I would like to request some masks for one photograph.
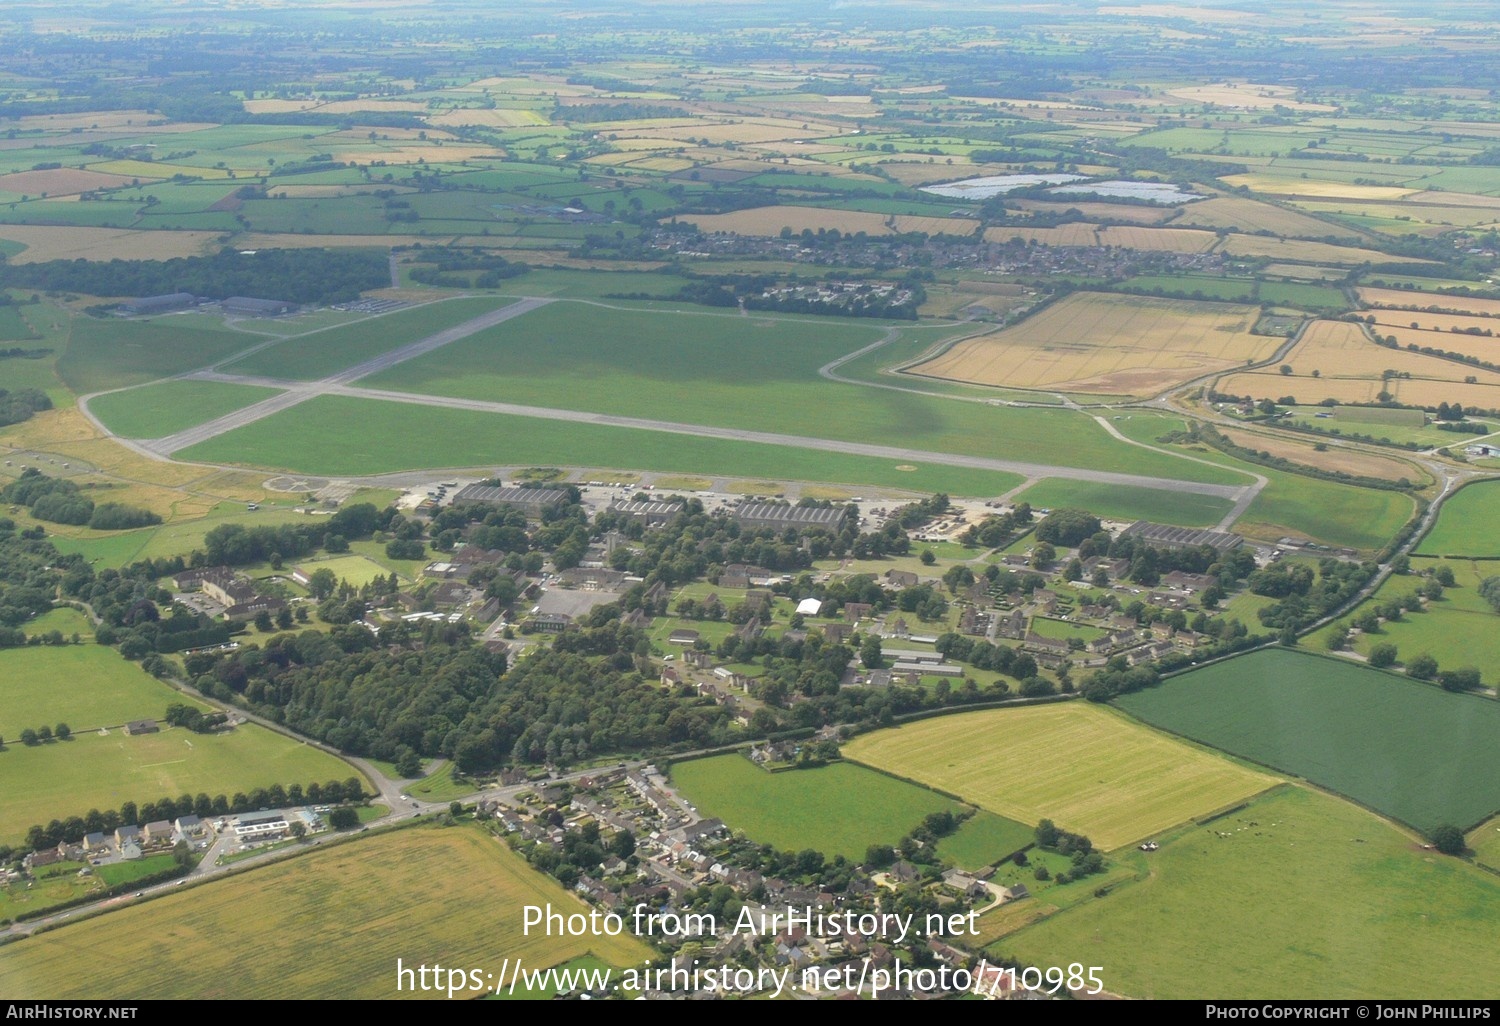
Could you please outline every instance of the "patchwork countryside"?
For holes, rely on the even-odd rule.
[[[0,15],[0,995],[22,1002],[171,999],[1492,1001],[1500,887],[1500,76],[1490,4],[991,3],[579,0],[542,9],[481,1],[13,2]]]

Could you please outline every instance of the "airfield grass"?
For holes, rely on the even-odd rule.
[[[1193,818],[1209,814],[1268,788],[1275,779],[1151,730],[1096,705],[1076,701],[937,717],[859,737],[845,745],[845,756],[954,794],[989,811],[1028,824],[1051,818],[1061,828],[1086,834],[1102,850],[1110,850]]]
[[[1349,648],[1365,656],[1378,644],[1396,644],[1399,659],[1403,664],[1419,654],[1430,654],[1439,661],[1441,671],[1473,666],[1480,671],[1482,682],[1489,687],[1500,683],[1500,634],[1495,631],[1496,612],[1477,591],[1482,580],[1500,570],[1494,563],[1469,561],[1464,559],[1441,560],[1413,558],[1412,569],[1417,573],[1443,561],[1453,570],[1456,587],[1445,589],[1441,599],[1429,600],[1421,610],[1404,612],[1400,621],[1385,621],[1376,631],[1355,636]],[[1354,611],[1356,615],[1373,605],[1412,594],[1421,582],[1412,576],[1394,575],[1386,580],[1371,599]],[[1331,627],[1313,635],[1305,644],[1312,651],[1324,649]]]
[[[258,351],[224,368],[227,373],[268,376],[298,380],[316,380],[509,304],[511,300],[488,297],[461,297],[395,311],[391,313],[290,338],[285,341]]]
[[[1185,828],[1155,852],[1126,856],[1140,865],[1143,880],[1115,887],[1105,899],[1084,902],[994,944],[986,950],[992,958],[1011,956],[1026,964],[1051,965],[1059,952],[1086,964],[1106,966],[1105,984],[1111,992],[1141,999],[1252,999],[1272,991],[1286,999],[1486,998],[1492,993],[1487,972],[1476,970],[1472,954],[1484,950],[1500,910],[1500,879],[1462,862],[1419,850],[1404,833],[1354,805],[1301,788],[1287,786],[1257,800],[1244,809],[1213,823]]]
[[[1065,479],[1047,479],[1019,494],[1014,500],[1027,502],[1034,508],[1082,508],[1107,519],[1132,521],[1140,519],[1184,526],[1205,527],[1217,524],[1234,505],[1228,500],[1210,496]]]
[[[185,793],[231,794],[277,783],[285,785],[348,779],[352,767],[336,758],[251,723],[221,735],[199,735],[183,729],[166,729],[159,733],[130,737],[121,732],[74,734],[71,740],[28,747],[8,744],[0,759],[0,790],[9,797],[0,808],[0,842],[17,843],[31,825],[83,814],[91,808],[117,808],[126,801],[142,802]]]
[[[965,870],[980,870],[1034,843],[1034,827],[980,809],[971,817],[963,822],[956,832],[940,840],[936,849],[939,856]]]
[[[89,409],[112,433],[129,438],[159,438],[210,420],[278,394],[275,389],[211,381],[171,380],[98,397],[90,402]]]
[[[396,960],[494,968],[497,955],[522,959],[525,966],[539,970],[589,953],[614,966],[638,965],[654,952],[632,936],[564,938],[522,934],[522,906],[550,904],[565,914],[586,912],[588,906],[477,829],[421,827],[342,844],[122,910],[85,927],[71,926],[35,937],[9,949],[0,970],[0,990],[14,997],[167,998],[250,999],[270,993],[317,995],[329,999],[443,998],[447,991],[397,990]],[[108,960],[97,959],[101,943],[112,953]]]
[[[958,804],[932,791],[850,763],[835,763],[822,767],[771,773],[756,766],[741,754],[731,754],[673,764],[670,774],[675,787],[706,816],[720,818],[730,830],[743,832],[753,840],[788,852],[816,848],[829,858],[841,854],[853,861],[862,861],[869,845],[895,843],[933,811],[956,810]]]
[[[182,458],[215,462],[236,462],[335,476],[373,474],[408,468],[432,467],[436,457],[448,466],[549,465],[580,463],[683,474],[717,476],[728,473],[792,480],[880,485],[913,490],[977,496],[1001,494],[1021,483],[1020,476],[930,463],[919,466],[892,460],[711,438],[330,396],[323,396],[181,452]]]
[[[1500,724],[1500,703],[1471,695],[1460,695],[1341,660],[1282,650],[1266,650],[1174,677],[1158,687],[1120,697],[1118,706],[1148,723],[1311,781],[1424,831],[1446,822],[1467,828],[1500,810],[1500,755],[1491,742]]]
[[[1500,482],[1485,481],[1468,485],[1445,501],[1436,524],[1417,546],[1416,552],[1423,555],[1443,555],[1489,557],[1500,555],[1500,497]]]
[[[177,701],[203,708],[202,704],[176,693],[107,646],[88,645],[42,646],[0,650],[0,734],[11,747],[24,751],[17,739],[22,729],[66,723],[76,732],[119,726],[132,719],[163,718],[167,705]],[[76,618],[82,615],[68,609]]]
[[[237,352],[262,343],[264,338],[226,328],[179,327],[168,317],[124,320],[74,317],[65,351],[56,362],[59,376],[75,393],[84,394],[148,382],[220,362]]]

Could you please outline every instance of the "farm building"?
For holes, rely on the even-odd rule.
[[[850,514],[847,507],[806,507],[774,502],[743,503],[734,510],[734,517],[743,527],[768,528],[778,530],[820,528],[835,532],[841,530]]]
[[[1123,531],[1120,537],[1135,539],[1155,548],[1174,549],[1189,548],[1207,545],[1222,554],[1233,550],[1243,545],[1243,537],[1232,533],[1188,528],[1137,521]]]
[[[297,304],[285,301],[235,296],[223,300],[220,305],[225,313],[242,316],[280,316],[297,310]]]
[[[198,301],[192,293],[179,292],[127,300],[119,306],[119,313],[131,316],[139,316],[173,311],[187,308],[196,305]]]
[[[656,527],[668,523],[685,508],[685,504],[680,502],[636,501],[617,501],[610,506],[611,511],[624,514],[632,519],[641,521],[648,527]]]
[[[520,509],[530,517],[540,517],[542,512],[562,504],[569,498],[570,489],[557,487],[503,487],[475,484],[464,487],[454,497],[453,504],[478,503],[500,506],[510,506]]]

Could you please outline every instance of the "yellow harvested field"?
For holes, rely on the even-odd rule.
[[[1360,302],[1375,307],[1418,311],[1431,307],[1471,314],[1480,317],[1500,317],[1500,300],[1371,287],[1361,287],[1356,290]],[[1405,324],[1414,319],[1426,325],[1422,318],[1405,317]],[[1385,322],[1383,315],[1376,311],[1377,322]],[[1402,323],[1401,318],[1397,317],[1389,323]]]
[[[1394,336],[1402,348],[1413,345],[1420,349],[1427,348],[1474,357],[1484,362],[1495,364],[1500,363],[1500,340],[1491,335],[1473,335],[1463,332],[1429,329],[1428,322],[1438,319],[1440,315],[1425,314],[1420,316],[1424,327],[1420,329],[1410,329],[1408,320],[1396,325],[1377,325],[1374,330],[1382,336]],[[1484,320],[1476,319],[1468,322],[1485,326],[1485,330],[1493,332],[1499,324],[1493,319]],[[1399,312],[1387,311],[1387,315]]]
[[[523,108],[497,108],[491,109],[461,108],[449,110],[428,118],[428,123],[437,125],[459,127],[472,125],[492,128],[533,127],[549,125],[548,119],[537,111]]]
[[[528,969],[544,969],[590,953],[615,967],[638,966],[654,952],[627,930],[619,936],[548,937],[536,929],[522,933],[523,905],[552,906],[564,915],[589,911],[581,900],[477,828],[433,826],[364,837],[204,885],[185,887],[85,924],[69,925],[10,946],[0,967],[0,990],[13,998],[176,999],[250,999],[271,994],[315,995],[329,999],[450,998],[446,990],[420,990],[414,978],[398,991],[396,966],[438,963],[501,973],[500,957],[521,958]],[[102,944],[110,953],[108,960],[97,957]],[[472,997],[474,993],[459,989],[453,997]]]
[[[1406,197],[1405,202],[1409,204],[1429,204],[1444,206],[1472,207],[1493,210],[1500,216],[1500,197],[1440,191],[1424,191]]]
[[[236,237],[236,245],[245,249],[280,248],[358,247],[387,248],[403,240],[387,236],[365,235],[308,235],[272,233],[246,233]]]
[[[61,259],[79,259],[103,261],[114,259],[168,259],[174,257],[204,255],[213,251],[224,236],[221,232],[199,231],[139,230],[87,227],[0,225],[0,237],[27,246],[23,252],[11,258],[12,263],[21,264]]]
[[[811,139],[838,135],[847,130],[835,125],[774,119],[749,119],[742,121],[715,124],[696,121],[684,126],[631,131],[636,138],[668,139],[680,141],[706,139],[712,144],[736,143],[762,143],[787,139]]]
[[[1029,199],[1017,199],[1012,204],[1015,208],[1023,211],[1053,214],[1075,209],[1086,220],[1101,220],[1126,221],[1143,224],[1158,224],[1178,215],[1179,210],[1171,208],[1138,206],[1100,202],[1060,202]]]
[[[1096,225],[1083,223],[1073,223],[1051,228],[995,227],[985,229],[984,238],[986,242],[1002,244],[1018,239],[1024,242],[1057,247],[1091,247],[1099,245]]]
[[[1221,433],[1238,445],[1287,459],[1295,463],[1325,470],[1396,481],[1404,477],[1412,481],[1424,481],[1428,476],[1416,466],[1396,458],[1372,454],[1330,443],[1325,451],[1316,451],[1314,442],[1305,442],[1280,435],[1274,436],[1246,431],[1221,429]]]
[[[231,173],[228,169],[175,164],[152,161],[124,160],[111,160],[88,165],[89,170],[132,178],[149,179],[166,179],[178,174],[209,180],[227,179]]]
[[[366,98],[362,99],[335,101],[321,104],[314,109],[321,113],[346,114],[357,114],[363,112],[376,112],[393,111],[422,113],[429,109],[428,104],[422,101],[382,98]]]
[[[1275,350],[1278,339],[1250,334],[1259,312],[1252,306],[1082,293],[1074,294],[1005,329],[961,341],[931,360],[906,369],[910,373],[984,385],[1117,395],[1150,395],[1194,376],[1263,358]]]
[[[37,131],[53,132],[97,129],[101,130],[127,128],[137,134],[173,134],[195,131],[217,127],[209,123],[177,122],[162,124],[161,114],[140,110],[123,110],[25,116],[7,123],[22,133]]]
[[[635,170],[640,170],[670,173],[687,169],[694,166],[694,162],[683,158],[659,156],[652,156],[625,162],[622,166]]]
[[[126,177],[77,168],[60,168],[49,170],[35,170],[0,176],[0,191],[35,196],[45,195],[55,198],[92,190],[130,185],[131,179]]]
[[[1209,199],[1188,204],[1180,217],[1173,222],[1175,226],[1198,226],[1216,228],[1267,230],[1279,236],[1317,238],[1348,233],[1348,229],[1338,227],[1294,210],[1287,210],[1272,204],[1242,197],[1213,197]]]
[[[931,234],[942,233],[964,235],[972,234],[978,223],[970,219],[917,217],[820,208],[781,205],[708,215],[678,215],[679,220],[694,223],[704,232],[729,232],[733,234],[775,236],[785,227],[799,233],[804,230],[837,230],[846,234],[863,232],[869,235],[884,235],[904,231],[925,231]],[[926,225],[920,228],[904,228],[892,227],[904,223]]]
[[[1272,399],[1291,394],[1301,403],[1314,403],[1329,397],[1342,402],[1374,402],[1381,391],[1387,391],[1399,402],[1425,407],[1453,401],[1483,409],[1500,409],[1500,373],[1483,370],[1440,358],[1379,346],[1368,339],[1359,324],[1319,319],[1308,326],[1301,341],[1286,359],[1294,373],[1239,372],[1220,379],[1215,387],[1222,393]],[[1447,338],[1475,340],[1470,336],[1443,335]],[[1387,369],[1397,375],[1387,380],[1383,376]],[[1474,383],[1465,383],[1464,378],[1473,376]]]
[[[1111,850],[1237,803],[1278,783],[1277,779],[1158,733],[1114,711],[1086,702],[1071,702],[941,716],[856,737],[843,748],[846,757],[959,796],[961,800],[1027,824],[1051,818],[1060,828],[1085,834],[1102,850]]]
[[[1202,86],[1174,88],[1167,94],[1195,103],[1210,103],[1223,108],[1236,109],[1269,109],[1280,106],[1299,111],[1332,112],[1338,109],[1328,105],[1295,100],[1295,90],[1289,86],[1246,83],[1222,83]]]
[[[1413,331],[1444,334],[1465,334],[1472,330],[1478,333],[1493,332],[1496,327],[1496,318],[1452,313],[1437,313],[1420,310],[1375,309],[1363,312],[1365,319],[1374,318],[1376,325],[1392,326]],[[1380,334],[1391,334],[1387,330]]]
[[[1108,226],[1098,232],[1101,245],[1147,251],[1187,253],[1205,253],[1218,242],[1218,235],[1209,231],[1174,228],[1157,228],[1126,226]]]
[[[1245,186],[1256,192],[1276,195],[1315,198],[1336,198],[1374,201],[1399,199],[1413,194],[1417,190],[1392,186],[1371,186],[1300,178],[1258,174],[1224,176],[1221,180],[1232,187]]]
[[[1334,200],[1312,201],[1299,199],[1294,201],[1299,208],[1315,213],[1350,214],[1375,218],[1406,219],[1415,224],[1425,224],[1441,227],[1474,227],[1493,224],[1500,212],[1481,208],[1461,206],[1440,206],[1429,204],[1413,205],[1403,201],[1373,202],[1350,200]]]
[[[1280,240],[1261,236],[1234,234],[1225,237],[1222,251],[1233,256],[1260,257],[1292,262],[1308,262],[1342,264],[1378,263],[1390,260],[1388,255],[1373,250],[1293,239]],[[1431,262],[1412,259],[1406,262],[1418,263]]]
[[[401,194],[415,192],[412,187],[398,186],[383,182],[358,185],[315,184],[311,185],[276,185],[268,195],[272,198],[321,198],[371,194],[376,192]]]

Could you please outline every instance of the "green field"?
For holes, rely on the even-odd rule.
[[[931,812],[958,808],[956,803],[933,792],[853,764],[835,763],[825,767],[770,773],[754,765],[742,754],[731,754],[675,764],[670,772],[674,786],[706,816],[720,818],[730,830],[746,834],[751,840],[792,852],[814,847],[830,858],[838,854],[859,863],[871,844],[894,844]]]
[[[22,729],[66,722],[75,732],[118,726],[129,720],[162,717],[168,704],[179,702],[202,705],[175,692],[121,656],[113,649],[93,644],[0,649],[0,735],[12,751],[24,751],[17,739]]]
[[[297,569],[309,574],[320,569],[328,569],[340,580],[345,581],[357,588],[370,583],[378,577],[388,577],[389,571],[384,567],[361,555],[349,555],[297,564]]]
[[[1298,776],[1351,798],[1424,831],[1445,822],[1469,827],[1500,810],[1500,751],[1492,742],[1500,723],[1500,702],[1453,693],[1342,661],[1281,650],[1265,650],[1178,676],[1155,688],[1120,697],[1118,705],[1149,723]]]
[[[1256,800],[1243,810],[1204,826],[1187,828],[1149,855],[1130,854],[1142,873],[1141,881],[1116,887],[1106,898],[1087,902],[993,944],[986,953],[1044,966],[1074,960],[1102,967],[1107,990],[1127,997],[1163,999],[1255,999],[1367,999],[1490,998],[1491,974],[1475,967],[1474,952],[1486,950],[1500,911],[1500,879],[1456,860],[1417,850],[1408,836],[1363,809],[1304,789],[1289,786]]]
[[[92,808],[117,808],[126,801],[142,802],[189,793],[227,794],[263,787],[347,779],[353,773],[347,763],[256,725],[243,725],[224,735],[198,735],[183,729],[166,729],[159,733],[130,737],[116,728],[105,735],[95,733],[75,734],[71,740],[30,747],[10,743],[0,755],[0,792],[9,796],[0,808],[0,842],[18,842],[32,825],[83,814]]]
[[[654,952],[633,936],[554,938],[522,933],[522,905],[551,905],[565,914],[588,911],[581,901],[476,828],[414,828],[341,845],[119,910],[105,918],[45,933],[8,948],[0,966],[0,991],[12,998],[176,999],[205,998],[251,999],[277,994],[353,999],[421,997],[447,999],[446,991],[397,990],[396,965],[440,964],[500,973],[503,958],[521,958],[526,968],[541,969],[590,953],[614,967],[638,966]],[[96,957],[101,945],[111,952],[108,960]]]
[[[1047,479],[1017,495],[1014,500],[1029,502],[1033,508],[1081,508],[1107,519],[1127,521],[1142,519],[1163,523],[1199,527],[1214,526],[1232,509],[1232,502],[1217,497],[1064,479]]]
[[[404,468],[432,468],[435,458],[452,468],[509,465],[579,465],[657,470],[673,473],[766,477],[783,480],[879,485],[920,491],[979,496],[999,495],[1021,483],[1020,476],[930,463],[919,466],[883,459],[721,439],[332,396],[323,396],[180,452],[180,458],[213,462],[236,462],[338,476],[382,473]]]
[[[97,560],[97,567],[120,567],[145,558],[165,558],[177,555],[185,556],[202,547],[204,536],[215,527],[225,524],[256,526],[304,522],[307,516],[288,509],[267,508],[251,511],[242,503],[227,501],[216,507],[206,517],[179,521],[155,527],[84,538],[72,538],[55,535],[50,539],[60,552],[67,554],[78,553],[90,560]]]
[[[1356,636],[1350,647],[1367,657],[1376,644],[1396,644],[1400,661],[1425,653],[1438,659],[1440,671],[1471,666],[1480,670],[1483,683],[1490,687],[1500,681],[1500,634],[1496,612],[1477,591],[1482,579],[1500,574],[1500,567],[1493,563],[1462,560],[1442,561],[1420,558],[1412,560],[1412,569],[1418,572],[1444,561],[1453,570],[1456,587],[1446,589],[1440,599],[1430,600],[1421,611],[1406,611],[1400,621],[1382,623],[1377,631]],[[1413,576],[1394,575],[1384,582],[1370,601],[1355,610],[1355,616],[1375,604],[1412,594],[1422,583]],[[1305,643],[1314,652],[1325,646],[1330,629],[1323,629]]]
[[[509,304],[511,300],[488,297],[465,297],[427,304],[293,337],[283,342],[258,351],[224,368],[228,373],[266,376],[297,380],[316,380]]]
[[[1236,524],[1236,528],[1267,537],[1291,531],[1334,546],[1345,546],[1366,551],[1379,549],[1389,541],[1414,512],[1414,502],[1400,492],[1354,487],[1283,472],[1262,467],[1257,470],[1271,481]]]
[[[960,868],[978,871],[1033,843],[1036,828],[986,811],[980,810],[964,822],[955,833],[940,840],[936,850],[942,859],[951,861]]]
[[[265,342],[263,337],[226,328],[190,327],[177,326],[170,317],[134,320],[102,319],[74,317],[65,350],[56,363],[60,378],[78,395],[143,383],[215,364],[240,351]]]
[[[1270,787],[1274,779],[1145,728],[1111,711],[1085,702],[1077,701],[936,717],[858,737],[845,746],[845,756],[949,792],[990,811],[1027,824],[1049,817],[1060,827],[1089,835],[1097,847],[1107,851],[1232,804]]]
[[[101,396],[90,401],[89,410],[113,433],[129,438],[159,438],[210,420],[278,394],[275,389],[210,381],[171,380]]]
[[[1437,522],[1431,531],[1419,544],[1416,551],[1423,555],[1457,555],[1483,557],[1500,556],[1500,486],[1500,482],[1478,482],[1461,489],[1444,503]]]

